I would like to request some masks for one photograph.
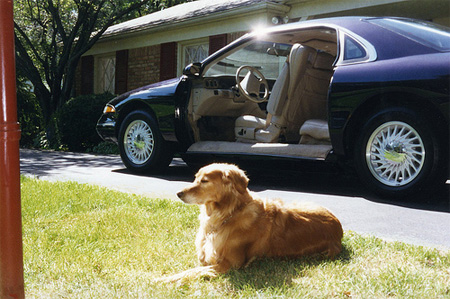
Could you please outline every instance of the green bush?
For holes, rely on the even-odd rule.
[[[63,144],[62,145],[59,127],[59,120],[56,112],[51,118],[44,131],[42,131],[40,135],[36,138],[35,143],[36,147],[44,149],[61,150],[67,150],[67,146]]]
[[[39,104],[34,94],[30,91],[28,86],[24,83],[19,81],[17,83],[17,103],[18,121],[21,127],[21,132],[20,147],[31,147],[35,146],[34,142],[36,138],[42,130],[43,126],[43,121],[42,112]]]
[[[113,98],[113,95],[109,93],[108,93],[94,95],[94,94],[75,97],[63,105],[57,115],[59,132],[61,138],[61,142],[71,151],[88,151],[102,142],[96,131],[96,124],[106,103]]]
[[[100,142],[99,144],[95,146],[91,149],[88,151],[96,154],[119,154],[119,149],[117,144],[109,142]]]

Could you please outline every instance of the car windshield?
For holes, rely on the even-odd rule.
[[[427,46],[443,51],[450,51],[450,28],[442,26],[432,23],[423,21],[406,19],[391,19],[378,18],[367,20],[370,22],[407,37]]]
[[[223,58],[208,69],[205,75],[207,77],[230,75],[234,76],[238,68],[243,65],[253,66],[261,71],[267,79],[276,79],[285,61],[291,47],[291,45],[279,44],[265,41],[255,40],[255,41]]]

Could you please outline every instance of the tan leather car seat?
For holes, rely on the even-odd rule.
[[[294,44],[292,48],[289,56],[284,64],[280,73],[274,85],[268,101],[267,110],[268,113],[266,119],[264,119],[250,115],[245,115],[237,118],[235,124],[235,134],[237,141],[244,142],[264,142],[269,143],[278,141],[280,134],[286,127],[286,120],[283,114],[288,103],[290,90],[296,90],[291,87],[305,72],[309,55],[315,53],[314,49],[302,46],[299,44]]]
[[[281,134],[283,134],[285,143],[298,143],[302,134],[304,139],[299,143],[330,143],[327,119],[327,99],[330,82],[333,72],[333,64],[336,57],[324,52],[319,52],[312,48],[298,44],[294,44],[281,72],[274,85],[267,107],[268,113],[266,119],[261,118],[250,115],[245,115],[238,118],[235,123],[235,134],[237,141],[254,143],[259,142],[278,142]],[[300,130],[304,124],[305,128]]]
[[[328,92],[331,79],[333,72],[333,63],[336,57],[324,52],[315,52],[309,54],[307,66],[302,68],[298,73],[298,78],[290,84],[288,95],[288,100],[282,113],[285,119],[286,132],[284,132],[287,143],[298,142],[300,137],[299,132],[300,128],[309,120],[313,121],[314,125],[309,127],[308,132],[314,138],[316,134],[318,139],[322,139],[324,135],[330,135],[322,130],[328,130],[327,122],[328,118]],[[327,125],[319,128],[318,123]],[[317,128],[317,134],[310,128]]]

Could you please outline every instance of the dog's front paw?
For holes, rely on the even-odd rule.
[[[218,273],[214,270],[212,266],[205,266],[203,267],[199,267],[187,270],[177,274],[171,276],[158,278],[153,280],[153,282],[158,283],[171,283],[176,282],[180,283],[197,278],[205,277],[212,278],[216,277]]]

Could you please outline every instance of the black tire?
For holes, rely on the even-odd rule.
[[[143,110],[137,110],[128,114],[124,119],[120,127],[118,139],[121,159],[127,168],[135,172],[158,172],[166,169],[172,160],[173,156],[173,152],[167,142],[163,139],[156,121],[149,113]]]
[[[370,117],[363,127],[356,142],[354,152],[354,159],[356,170],[362,182],[368,187],[382,196],[390,198],[411,198],[415,197],[425,190],[430,190],[438,184],[445,182],[446,176],[445,166],[447,159],[443,142],[438,130],[429,119],[411,109],[399,107],[386,109]]]

